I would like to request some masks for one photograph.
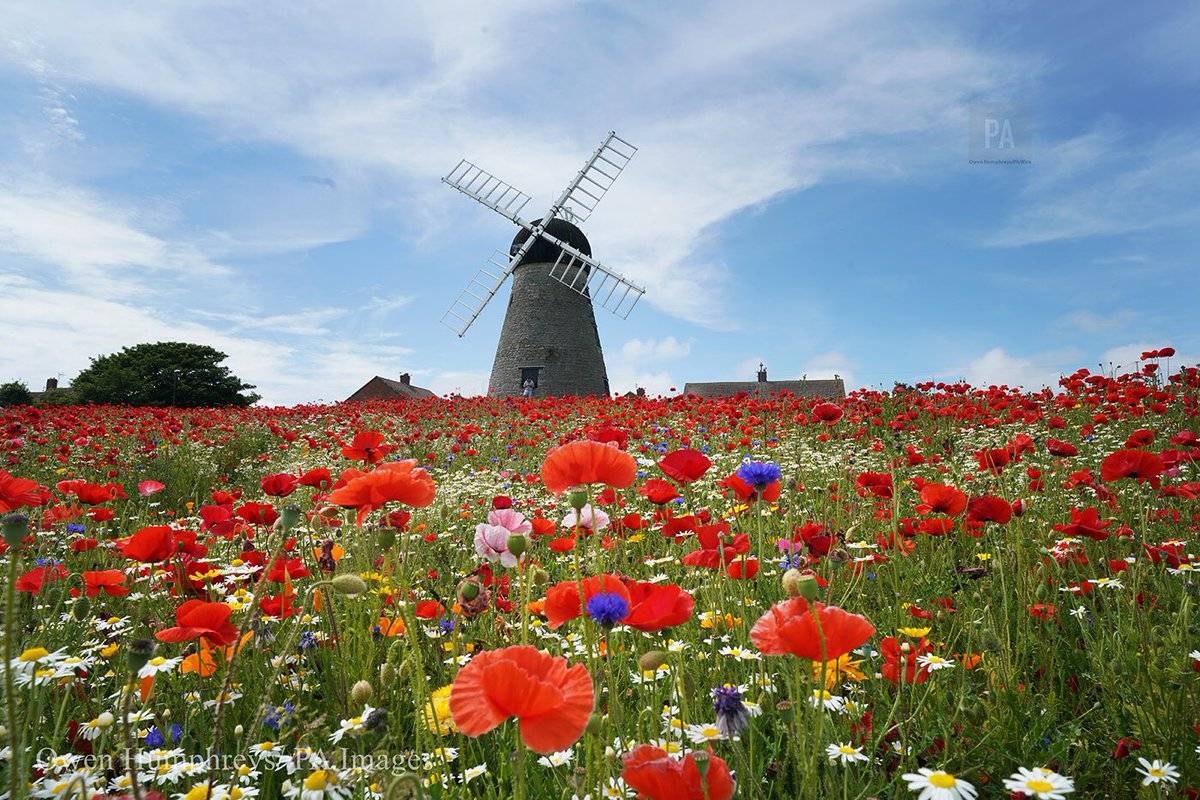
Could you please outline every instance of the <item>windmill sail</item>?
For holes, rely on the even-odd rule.
[[[480,268],[442,318],[442,323],[453,330],[461,338],[477,318],[511,272],[514,259],[504,252],[497,250],[489,258],[484,267]]]
[[[637,147],[625,141],[611,131],[564,193],[565,198],[560,205],[569,215],[569,222],[585,222],[636,153]]]
[[[494,210],[519,225],[526,226],[525,222],[518,216],[531,197],[469,161],[464,159],[442,179],[445,183]]]
[[[599,305],[622,318],[627,318],[644,292],[642,288],[632,283],[619,274],[608,269],[598,262],[578,252],[571,253],[564,249],[550,270],[550,276],[564,285],[582,295],[591,299],[593,305]]]

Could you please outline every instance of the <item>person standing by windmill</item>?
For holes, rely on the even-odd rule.
[[[523,397],[529,398],[533,397],[535,384],[532,378],[526,378],[523,384],[522,393]]]

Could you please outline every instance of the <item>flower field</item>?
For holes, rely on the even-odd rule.
[[[1142,371],[1118,377],[1075,372],[1053,393],[928,383],[884,393],[860,391],[838,404],[804,398],[434,399],[405,403],[218,410],[63,406],[0,409],[0,486],[5,584],[3,789],[8,797],[275,798],[798,798],[1200,797],[1200,637],[1195,610],[1200,569],[1200,370],[1170,371],[1169,349],[1150,353]]]

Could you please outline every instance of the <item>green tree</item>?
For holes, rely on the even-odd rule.
[[[29,405],[32,401],[32,395],[26,384],[20,381],[12,381],[0,385],[0,407],[23,405]]]
[[[79,402],[88,403],[197,407],[230,406],[248,406],[259,399],[259,395],[246,391],[256,387],[244,383],[226,367],[220,365],[227,355],[207,345],[177,342],[142,343],[116,353],[97,357],[74,381],[72,387]]]

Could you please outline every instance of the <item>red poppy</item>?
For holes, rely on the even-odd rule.
[[[726,573],[729,578],[736,580],[752,579],[757,575],[759,568],[759,562],[757,558],[749,558],[743,559],[739,558],[730,562],[726,568]]]
[[[880,651],[884,659],[880,674],[895,685],[902,680],[905,684],[923,683],[927,681],[929,676],[929,669],[917,663],[919,656],[929,653],[933,650],[927,641],[922,637],[914,648],[909,642],[901,643],[892,635],[883,639],[880,645]],[[903,676],[901,672],[901,664],[903,660]]]
[[[184,603],[176,609],[176,626],[160,631],[154,635],[158,640],[166,642],[182,642],[204,637],[210,644],[229,645],[237,638],[237,629],[229,620],[232,613],[232,608],[224,603],[203,601],[194,599]]]
[[[707,754],[707,768],[702,777],[695,753],[689,753],[679,761],[660,748],[650,745],[641,745],[622,757],[623,766],[621,778],[638,793],[638,797],[650,800],[729,800],[733,795],[735,786],[726,762],[711,752]]]
[[[353,478],[343,486],[329,494],[328,499],[333,504],[358,508],[357,518],[359,525],[370,512],[389,502],[400,502],[413,507],[425,507],[433,502],[436,492],[435,484],[427,472],[419,467],[414,459],[380,465],[373,471]]]
[[[161,482],[153,480],[144,480],[138,483],[138,494],[143,497],[148,497],[163,491],[166,487]]]
[[[647,632],[653,632],[683,624],[691,618],[694,607],[694,599],[688,592],[674,584],[658,584],[647,582],[631,582],[626,584],[630,600],[628,615],[623,619],[623,624]]]
[[[1159,475],[1163,472],[1164,466],[1162,459],[1158,454],[1138,449],[1121,449],[1107,456],[1101,463],[1101,476],[1104,481],[1111,482],[1129,477],[1136,479],[1139,483],[1150,481],[1152,486],[1157,484]]]
[[[732,490],[739,500],[744,503],[760,500],[767,502],[774,502],[779,499],[781,492],[781,484],[778,480],[769,484],[758,494],[751,485],[747,483],[735,473],[719,481],[718,485]]]
[[[238,507],[234,513],[239,517],[253,524],[267,526],[272,525],[279,518],[279,514],[271,503],[248,502]]]
[[[168,559],[175,553],[175,531],[167,525],[143,527],[119,545],[120,551],[128,558],[144,563],[157,563]]]
[[[104,570],[100,571],[86,571],[82,573],[85,584],[85,592],[87,597],[93,597],[102,591],[111,596],[123,596],[129,594],[129,589],[123,585],[125,578],[124,572],[118,570]]]
[[[280,473],[262,477],[260,486],[265,495],[276,497],[285,497],[291,494],[298,487],[299,480],[297,476],[286,473]]]
[[[423,619],[433,619],[439,617],[446,612],[443,604],[436,600],[427,599],[418,602],[415,607],[415,617]]]
[[[794,597],[773,606],[756,622],[751,631],[751,640],[762,653],[770,655],[792,654],[802,658],[831,660],[839,658],[865,642],[874,634],[875,628],[866,618],[846,611],[838,607],[815,602],[810,605],[804,598]]]
[[[685,448],[666,454],[658,463],[660,470],[668,477],[680,483],[691,483],[702,477],[712,465],[710,459],[702,453],[693,449]]]
[[[323,489],[332,485],[332,478],[329,468],[320,467],[304,472],[298,479],[298,484],[319,489]]]
[[[860,494],[867,493],[882,499],[891,499],[893,495],[893,479],[891,473],[863,472],[856,479],[856,486]]]
[[[597,594],[610,593],[618,595],[630,606],[631,600],[630,592],[618,576],[610,574],[602,574],[597,576],[586,578],[579,582],[571,580],[560,582],[548,589],[544,603],[544,611],[551,629],[556,629],[568,621],[581,615],[588,601]],[[582,583],[583,603],[580,603],[580,587]]]
[[[1078,454],[1077,448],[1070,443],[1053,438],[1048,438],[1046,444],[1048,452],[1052,455],[1062,457],[1072,457]]]
[[[915,508],[920,514],[938,513],[953,517],[961,514],[967,505],[967,495],[953,486],[935,483],[926,483],[920,490],[921,503]]]
[[[363,431],[355,434],[351,444],[342,447],[342,454],[345,458],[370,464],[376,464],[380,462],[391,452],[395,449],[394,445],[384,444],[384,435],[376,431]]]
[[[1104,541],[1110,535],[1106,529],[1111,526],[1113,520],[1102,520],[1097,509],[1093,507],[1087,507],[1083,509],[1071,509],[1071,522],[1067,524],[1054,524],[1054,530],[1073,537],[1085,537],[1097,541]]]
[[[1012,517],[1012,507],[1010,503],[1002,498],[988,495],[971,498],[968,504],[968,519],[980,522],[994,522],[1000,524],[1006,524]]]
[[[28,479],[15,477],[6,471],[0,469],[0,513],[7,513],[22,507],[29,507],[39,505],[41,501],[40,485],[35,481]]]
[[[69,577],[70,573],[62,564],[37,567],[18,577],[14,585],[17,591],[37,595],[45,585]]]
[[[842,418],[843,414],[843,409],[838,405],[828,402],[822,402],[813,407],[812,414],[814,418],[826,424],[830,425],[834,424]]]
[[[661,479],[648,479],[639,491],[649,501],[657,505],[662,505],[675,499],[680,496],[674,484]]]
[[[593,710],[594,696],[591,678],[583,664],[569,666],[565,658],[552,656],[525,644],[481,652],[457,673],[451,689],[450,709],[456,727],[467,736],[478,737],[494,729],[511,717],[518,718],[522,741],[534,752],[546,754],[566,749],[581,737]]]
[[[551,492],[558,493],[578,485],[600,483],[616,488],[626,488],[632,484],[636,476],[636,463],[631,455],[613,446],[589,440],[578,440],[549,451],[543,462],[541,473],[542,481]]]

